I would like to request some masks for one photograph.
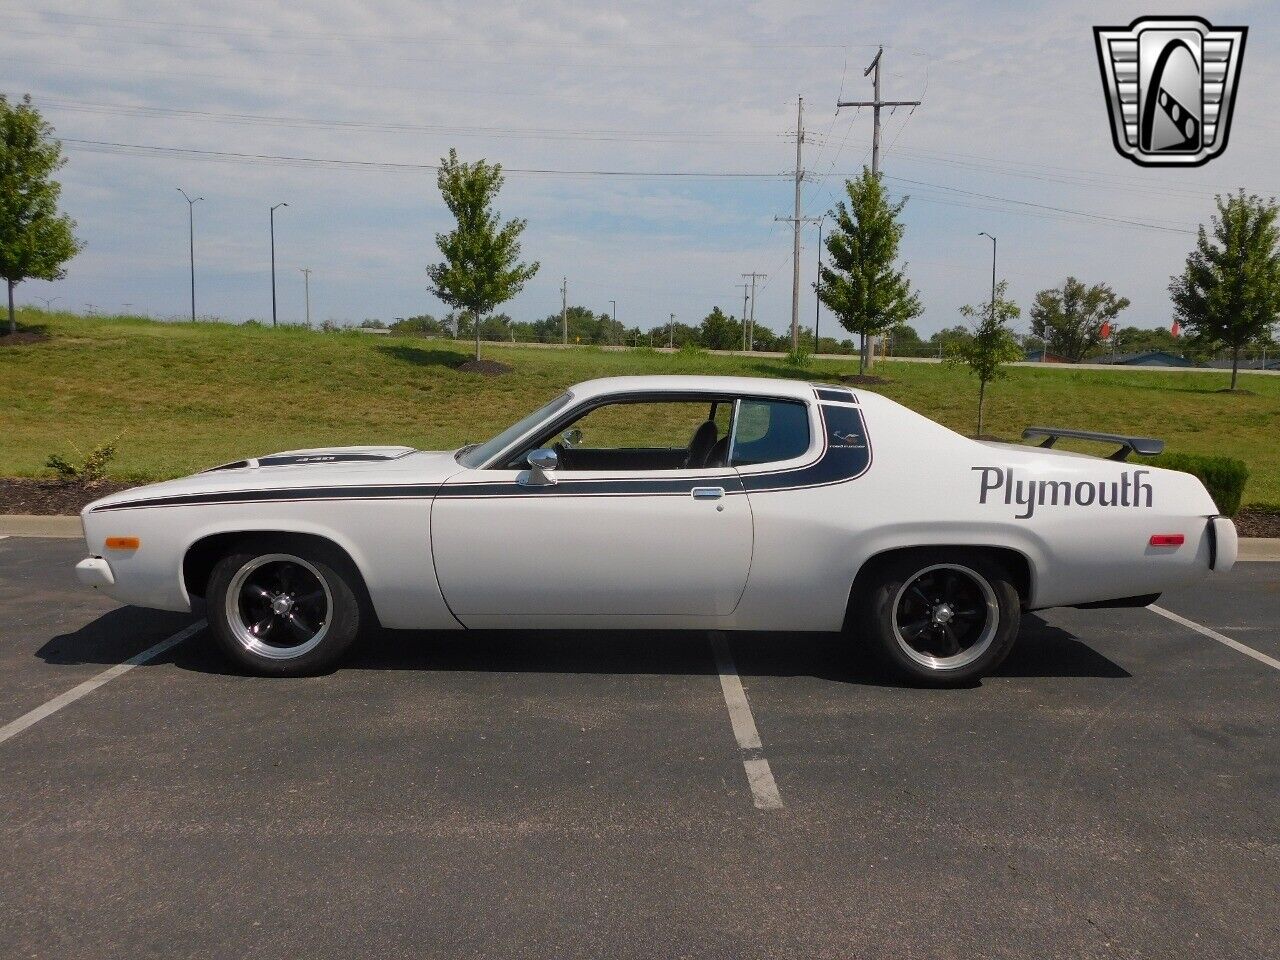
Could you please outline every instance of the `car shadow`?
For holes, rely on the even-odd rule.
[[[712,675],[717,672],[706,631],[407,631],[375,630],[362,637],[340,664],[339,670],[518,673]],[[737,670],[744,676],[806,676],[847,684],[898,687],[905,685],[844,634],[737,632],[727,635]],[[114,609],[76,631],[51,638],[36,653],[49,664],[118,664],[192,623],[192,616],[125,607]],[[1031,678],[1080,677],[1119,679],[1131,674],[1072,635],[1033,614],[1024,617],[1018,644],[994,676]],[[167,664],[198,673],[229,674],[238,672],[218,653],[206,630],[146,664]]]

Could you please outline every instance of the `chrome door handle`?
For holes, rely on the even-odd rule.
[[[726,490],[722,487],[695,487],[690,491],[694,500],[717,500],[723,498]]]

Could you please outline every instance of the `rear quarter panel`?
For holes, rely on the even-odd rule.
[[[882,397],[858,392],[873,457],[868,471],[856,479],[826,488],[751,495],[756,537],[751,577],[737,616],[741,625],[761,629],[837,630],[843,621],[851,585],[865,563],[880,553],[908,547],[953,545],[998,547],[1022,554],[1031,571],[1028,607],[1047,607],[1156,593],[1197,581],[1209,571],[1208,520],[1217,510],[1198,480],[1186,474],[1096,458],[972,441]],[[1153,533],[1182,533],[1186,542],[1178,548],[1151,548],[1148,540]]]

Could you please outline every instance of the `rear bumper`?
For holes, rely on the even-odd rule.
[[[114,585],[115,577],[109,565],[105,559],[97,557],[89,557],[79,562],[75,567],[77,578],[81,583],[94,588],[109,587]]]
[[[1221,572],[1229,571],[1237,560],[1239,547],[1237,532],[1233,522],[1229,518],[1218,516],[1209,519],[1208,532],[1210,547],[1209,569]]]

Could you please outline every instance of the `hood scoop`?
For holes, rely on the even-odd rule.
[[[413,447],[362,447],[324,448],[290,451],[236,461],[209,468],[204,473],[243,469],[257,469],[263,467],[294,466],[364,462],[385,462],[396,460],[415,452]]]

